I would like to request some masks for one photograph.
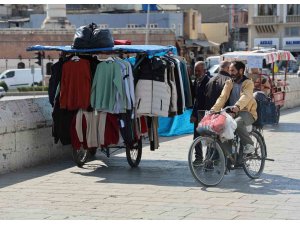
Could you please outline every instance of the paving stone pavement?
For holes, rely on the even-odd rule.
[[[268,149],[268,158],[274,158],[275,162],[266,162],[265,169],[260,179],[254,180],[249,179],[242,170],[236,170],[229,173],[218,186],[207,188],[203,187],[193,179],[188,167],[187,158],[188,149],[192,139],[192,135],[187,135],[169,138],[160,138],[160,149],[151,152],[148,145],[144,143],[142,160],[138,168],[132,169],[127,163],[125,153],[121,153],[108,158],[98,151],[95,160],[90,161],[82,168],[76,167],[70,156],[70,160],[53,162],[45,165],[25,169],[0,176],[0,219],[44,219],[48,220],[65,219],[69,220],[86,219],[113,219],[117,220],[126,219],[170,219],[181,220],[204,219],[228,219],[232,220],[251,219],[275,220],[284,219],[299,220],[300,202],[300,108],[282,111],[280,125],[266,127],[264,133]]]

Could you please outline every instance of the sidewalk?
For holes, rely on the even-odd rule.
[[[246,176],[243,170],[236,170],[229,173],[217,187],[204,188],[194,180],[188,168],[187,159],[188,149],[192,139],[192,135],[188,135],[169,138],[160,138],[161,147],[153,152],[149,150],[149,146],[144,145],[142,158],[139,168],[133,169],[127,163],[125,153],[108,158],[97,151],[96,159],[87,163],[83,168],[77,168],[71,158],[67,161],[60,161],[0,176],[0,219],[177,219],[300,219],[300,153],[299,149],[300,131],[300,107],[283,111],[279,125],[266,127],[264,134],[268,149],[268,157],[275,159],[275,163],[267,161],[261,180],[251,180]]]

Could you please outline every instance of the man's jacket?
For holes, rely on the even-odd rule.
[[[207,84],[206,87],[205,96],[206,94],[205,108],[207,109],[211,109],[211,108],[216,102],[222,91],[226,81],[227,80],[231,79],[231,78],[230,74],[224,71],[220,71],[217,75],[211,78]]]
[[[206,74],[205,76],[201,82],[200,82],[196,80],[194,82],[194,87],[193,87],[195,95],[194,100],[195,98],[193,107],[192,116],[198,118],[198,110],[207,110],[207,108],[205,108],[205,103],[206,99],[205,92],[205,87],[208,82],[210,79]]]
[[[243,76],[242,80],[242,84],[240,96],[239,100],[234,104],[239,107],[240,111],[246,111],[250,112],[255,120],[257,119],[257,113],[256,108],[257,110],[257,105],[256,101],[253,96],[254,85],[253,81],[249,79],[245,76]],[[229,98],[233,87],[233,83],[234,81],[230,79],[225,82],[225,85],[220,96],[217,100],[215,104],[211,109],[213,111],[217,112],[221,110],[222,109]]]

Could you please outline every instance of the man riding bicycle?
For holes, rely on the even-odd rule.
[[[253,124],[257,118],[257,111],[256,113],[257,104],[253,96],[254,85],[253,81],[247,78],[244,74],[245,68],[245,64],[239,61],[235,61],[230,64],[229,71],[230,76],[231,74],[231,79],[227,80],[221,94],[217,100],[215,104],[210,111],[219,112],[229,100],[228,105],[234,106],[231,111],[237,123],[237,127],[236,132],[240,138],[242,146],[244,146],[243,153],[248,154],[254,152],[254,144],[247,131],[246,126]],[[231,151],[231,144],[227,142],[222,143],[226,149]]]

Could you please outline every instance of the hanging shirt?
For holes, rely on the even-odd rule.
[[[90,64],[88,60],[84,59],[79,59],[81,60],[75,62],[71,60],[64,63],[62,71],[62,75],[60,89],[60,108],[69,110],[86,109],[90,106],[91,84],[91,75]]]
[[[91,106],[95,109],[100,111],[104,111],[112,113],[118,113],[126,111],[126,101],[124,101],[126,94],[124,93],[122,81],[121,68],[119,64],[113,61],[106,61],[98,64],[94,77],[91,93]],[[115,103],[119,105],[119,112],[114,111],[115,107]]]

